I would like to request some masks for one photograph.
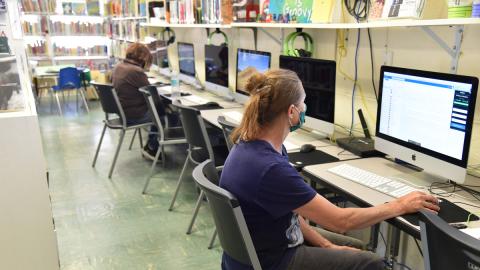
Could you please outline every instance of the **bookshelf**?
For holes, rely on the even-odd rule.
[[[56,64],[56,61],[71,61],[80,64],[79,61],[85,62],[87,60],[97,61],[108,59],[110,48],[110,43],[108,37],[110,34],[110,27],[108,18],[103,17],[103,5],[105,0],[21,0],[19,5],[21,9],[21,25],[24,33],[26,50],[31,60]]]

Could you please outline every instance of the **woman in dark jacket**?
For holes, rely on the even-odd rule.
[[[126,55],[126,59],[122,62],[116,65],[112,75],[113,86],[116,91],[125,114],[128,125],[140,124],[151,121],[146,101],[139,89],[150,84],[144,71],[149,70],[152,63],[152,56],[149,50],[145,45],[138,43],[134,43],[127,48]],[[158,144],[156,132],[158,131],[155,126],[152,126],[148,141],[142,152],[143,156],[153,160],[158,148]],[[166,115],[162,104],[156,104],[160,116]]]

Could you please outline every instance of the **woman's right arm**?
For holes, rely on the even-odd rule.
[[[385,220],[408,213],[416,212],[422,209],[425,209],[437,212],[439,209],[437,199],[431,195],[420,192],[413,192],[388,203],[372,207],[364,208],[340,208],[330,202],[318,194],[311,200],[307,203],[294,211],[300,215],[318,224],[324,228],[335,232],[342,233],[352,230],[366,228]]]

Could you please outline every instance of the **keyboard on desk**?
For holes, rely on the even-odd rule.
[[[331,168],[328,171],[339,176],[360,184],[365,186],[376,190],[391,196],[398,198],[407,194],[414,191],[419,190],[401,182],[390,179],[350,165],[346,164],[342,164]]]
[[[197,104],[205,104],[209,102],[207,99],[194,95],[189,95],[191,96],[186,96],[184,99],[190,102]]]

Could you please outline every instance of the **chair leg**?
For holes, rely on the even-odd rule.
[[[166,163],[165,160],[166,160],[165,149],[164,145],[162,143],[161,147],[162,161],[162,165],[164,168]]]
[[[55,94],[57,105],[58,111],[60,115],[60,116],[64,116],[63,115],[59,99],[58,94],[58,92],[56,93]]]
[[[133,145],[133,143],[138,131],[138,129],[135,129],[134,133],[129,146],[129,150],[131,150]]]
[[[143,147],[143,140],[142,135],[141,128],[138,129],[139,141],[140,145],[140,149],[143,149],[144,145]]]
[[[192,218],[191,219],[189,226],[187,230],[186,234],[190,234],[192,230],[194,224],[200,208],[202,202],[205,196],[205,195],[202,189],[199,195],[196,203]]]
[[[215,228],[214,234],[213,232],[212,237],[208,247],[208,249],[212,249],[214,245],[216,238],[217,234],[217,230]]]
[[[146,191],[150,182],[151,178],[153,177],[154,171],[160,155],[160,149],[158,149],[151,167],[149,174],[148,174],[146,182],[143,189],[142,194],[146,194]]]
[[[87,112],[88,113],[89,113],[89,109],[85,94],[84,94],[82,89],[77,89],[78,93],[79,92],[83,102],[86,110]]]
[[[104,125],[100,139],[99,143],[98,144],[94,158],[92,165],[92,167],[95,167],[96,162],[99,152],[104,136],[104,135],[106,131],[107,126],[105,123]]]
[[[120,138],[119,141],[115,154],[109,173],[108,178],[111,178],[119,153],[120,150],[122,145],[125,134],[125,130],[122,130],[120,134]]]
[[[175,203],[176,198],[180,189],[183,179],[184,174],[188,165],[190,161],[190,152],[189,155],[187,157],[182,170],[180,176],[178,180],[176,189],[170,205],[168,210],[171,211],[172,211]]]

